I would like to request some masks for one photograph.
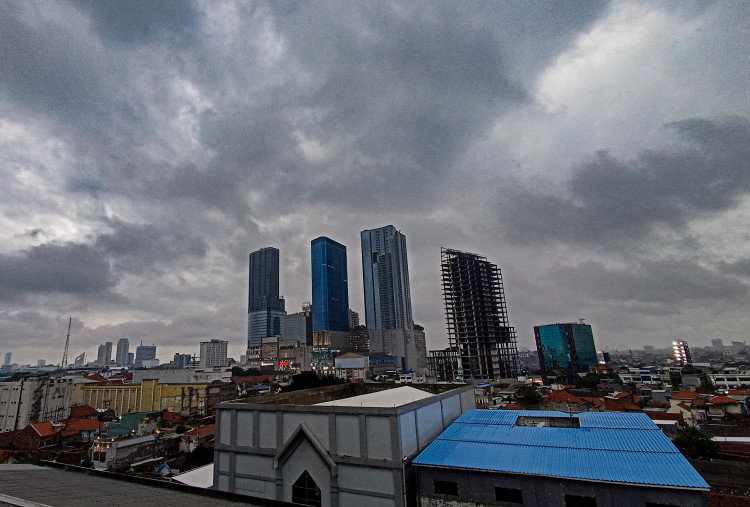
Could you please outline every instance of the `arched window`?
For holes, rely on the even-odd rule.
[[[312,478],[307,471],[304,471],[293,485],[292,488],[292,502],[307,505],[319,507],[321,506],[321,492]]]

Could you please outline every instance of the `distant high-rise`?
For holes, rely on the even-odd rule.
[[[312,317],[312,306],[308,301],[302,305],[302,311],[295,313],[285,315],[281,320],[281,335],[285,341],[297,341],[302,345],[309,346],[313,346]]]
[[[213,339],[209,341],[200,342],[200,368],[206,368],[223,367],[227,365],[227,359],[228,341]]]
[[[406,244],[406,237],[393,226],[389,225],[381,228],[361,231],[361,241],[366,325],[368,330],[383,329],[401,329],[412,330],[413,326]]]
[[[356,311],[349,309],[349,329],[353,328],[358,327],[360,326],[360,322],[359,315]]]
[[[692,359],[689,347],[687,341],[681,340],[676,340],[672,342],[673,354],[676,361],[683,365],[692,363]]]
[[[98,349],[97,360],[97,365],[103,366],[109,364],[111,361],[112,348],[113,344],[112,342],[106,342],[100,345]]]
[[[501,272],[495,264],[489,262],[487,258],[476,254],[441,248],[441,264],[443,292],[449,342],[452,348],[457,348],[461,358],[461,366],[464,378],[487,379],[516,376],[518,372],[518,362],[515,329],[509,325]]]
[[[587,373],[590,367],[595,367],[599,364],[591,326],[583,323],[559,323],[534,327],[534,332],[537,348],[539,364],[543,376],[555,367],[565,370],[569,376],[578,373]]]
[[[248,347],[260,347],[263,337],[280,335],[281,319],[285,314],[285,300],[279,296],[279,250],[272,247],[266,247],[249,254],[248,324]]]
[[[8,353],[5,353],[4,361],[3,365],[6,366],[12,365],[11,364],[12,353],[10,352],[6,352]]]
[[[143,361],[147,361],[154,360],[156,356],[156,345],[140,345],[136,347],[136,351],[134,360],[135,366],[139,367],[143,365]]]
[[[127,366],[128,364],[129,345],[129,341],[126,337],[118,340],[116,352],[116,364],[119,366]]]
[[[346,247],[339,243],[326,237],[319,237],[311,241],[312,291],[312,331],[340,331],[345,332],[349,330],[349,312],[347,266]]]

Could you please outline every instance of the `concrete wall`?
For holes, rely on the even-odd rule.
[[[569,480],[565,479],[486,472],[478,472],[456,469],[418,466],[416,468],[419,503],[420,507],[499,505],[519,505],[498,503],[495,496],[495,487],[518,489],[522,491],[524,507],[546,507],[552,505],[565,505],[565,495],[590,496],[596,497],[597,507],[644,507],[646,502],[669,505],[679,505],[683,507],[708,507],[707,498],[705,492],[687,489],[614,484],[603,482]],[[455,497],[436,494],[434,488],[434,480],[457,482],[459,495]]]
[[[181,413],[196,412],[205,403],[207,384],[176,384],[162,385],[156,380],[144,380],[140,385],[130,384],[120,385],[76,384],[74,399],[78,404],[85,404],[96,408],[113,409],[116,416],[135,412],[168,410]]]
[[[57,422],[68,417],[72,403],[74,389],[71,379],[57,379],[41,380],[37,378],[28,378],[13,382],[0,382],[0,432],[22,429],[32,422],[51,421]]]
[[[404,505],[405,483],[403,477],[412,459],[462,413],[474,407],[473,394],[469,386],[399,407],[388,408],[285,405],[250,403],[225,403],[217,406],[217,437],[215,448],[214,484],[220,490],[247,494],[272,499],[291,501],[291,486],[306,469],[323,493],[323,505]],[[309,392],[307,396],[324,397],[319,393]],[[300,391],[295,396],[305,398],[305,391]]]

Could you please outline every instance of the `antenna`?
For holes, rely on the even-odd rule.
[[[63,370],[65,370],[67,365],[70,334],[72,321],[72,317],[69,317],[69,322],[67,335],[65,344],[63,357],[61,366]]]

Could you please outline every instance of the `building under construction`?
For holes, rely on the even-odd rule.
[[[509,325],[501,272],[499,268],[484,257],[476,254],[441,248],[442,283],[448,335],[451,347],[459,349],[464,379],[490,379],[513,377],[518,374],[518,361],[515,329]]]

